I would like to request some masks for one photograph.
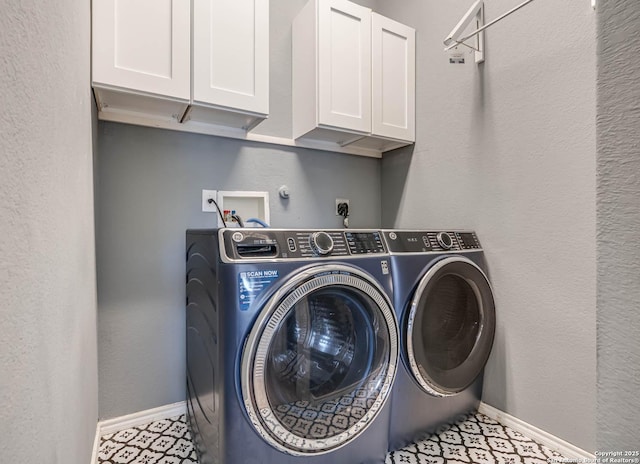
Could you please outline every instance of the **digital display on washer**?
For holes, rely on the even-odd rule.
[[[473,233],[457,233],[458,237],[461,242],[464,249],[469,249],[480,248],[480,245],[477,239]]]
[[[385,250],[379,232],[346,232],[345,235],[350,252],[353,254],[384,253]]]
[[[403,253],[414,253],[427,252],[433,250],[426,232],[413,232],[393,231],[391,232],[385,232],[390,252]]]

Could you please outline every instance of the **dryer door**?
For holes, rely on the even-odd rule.
[[[469,387],[482,371],[488,359],[492,347],[495,330],[495,308],[493,295],[488,279],[481,269],[469,259],[455,256],[437,261],[423,276],[412,299],[404,333],[410,370],[415,379],[428,394],[441,397],[453,395]]]
[[[397,367],[398,350],[397,325],[389,299],[382,288],[366,274],[348,266],[338,265],[322,265],[300,273],[290,280],[269,299],[258,318],[246,342],[242,356],[241,381],[243,400],[251,422],[264,439],[279,450],[294,455],[312,455],[325,453],[344,445],[364,431],[375,418],[388,398]]]

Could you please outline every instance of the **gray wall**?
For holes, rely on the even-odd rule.
[[[437,1],[378,1],[381,11],[417,29],[417,140],[414,147],[387,154],[382,162],[383,224],[388,227],[475,228],[485,248],[497,301],[498,325],[495,345],[486,371],[484,401],[584,449],[595,451],[596,354],[595,301],[596,274],[595,253],[595,202],[596,16],[588,1],[553,2],[537,0],[486,31],[486,64],[450,65],[441,41],[470,6],[469,0]],[[512,8],[512,0],[485,1],[487,21]]]
[[[268,191],[270,195],[271,225],[277,227],[341,227],[340,219],[335,214],[335,197],[351,199],[351,227],[378,227],[380,223],[380,162],[376,159],[308,150],[296,150],[214,137],[110,123],[99,123],[97,231],[99,338],[100,418],[109,418],[184,400],[185,367],[184,308],[184,234],[186,228],[213,227],[216,223],[216,215],[201,212],[201,189]],[[277,191],[281,184],[287,184],[292,194],[288,201],[280,200]]]
[[[89,74],[90,53],[90,23],[89,2],[34,3],[17,0],[3,0],[0,18],[0,163],[0,397],[0,461],[4,463],[38,463],[87,464],[90,460],[98,413],[96,331],[95,262],[93,210],[92,144],[92,103]]]
[[[638,240],[640,224],[640,47],[636,39],[640,34],[640,3],[634,0],[621,1],[600,0],[598,28],[599,36],[598,63],[597,173],[598,263],[597,343],[598,357],[598,449],[603,450],[626,450],[637,449],[640,426],[640,342],[640,246]]]

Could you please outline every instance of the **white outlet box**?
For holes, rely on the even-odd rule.
[[[214,201],[217,201],[217,197],[218,191],[216,190],[206,190],[202,189],[202,212],[206,212],[217,213],[217,209],[215,205]]]
[[[256,191],[218,191],[217,202],[221,210],[235,210],[244,222],[252,217],[258,219],[270,225],[269,204],[269,196],[268,192]],[[229,220],[226,227],[238,227],[237,223]],[[255,227],[256,225],[252,223],[246,223],[246,227]],[[219,217],[219,227],[223,227],[222,221]]]
[[[340,214],[338,212],[338,205],[341,203],[346,203],[350,214],[351,210],[350,209],[350,203],[348,199],[345,199],[337,198],[335,204],[335,212],[336,216],[340,216]]]
[[[213,213],[217,213],[216,201],[221,211],[217,221],[219,227],[223,227],[224,225],[220,216],[224,214],[224,210],[235,210],[242,219],[256,218],[268,224],[270,219],[269,214],[269,197],[268,192],[238,191],[228,191],[206,190],[202,189],[202,212]],[[238,227],[237,223],[233,221],[227,221],[227,227]],[[252,227],[256,225],[252,223],[245,226]]]

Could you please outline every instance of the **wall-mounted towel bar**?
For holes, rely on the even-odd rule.
[[[484,0],[477,0],[467,12],[444,40],[445,52],[462,44],[475,50],[475,59],[476,63],[480,63],[484,61],[484,36],[483,31],[492,25],[503,19],[533,1],[534,0],[527,0],[488,23],[484,24]],[[476,30],[462,37],[461,36],[464,31],[475,18],[476,24]],[[465,42],[473,37],[477,37],[475,45],[470,45]]]

